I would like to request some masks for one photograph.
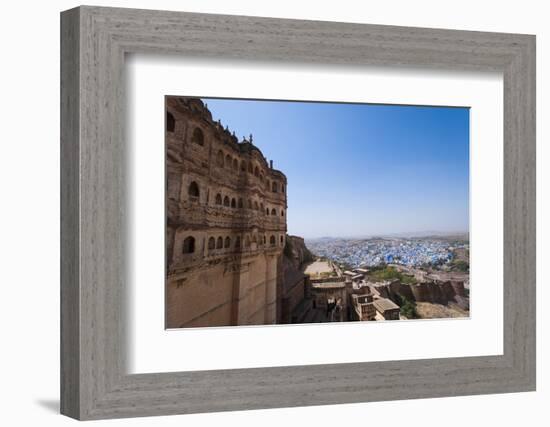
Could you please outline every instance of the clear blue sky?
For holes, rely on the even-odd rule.
[[[323,237],[359,237],[377,234],[436,232],[465,232],[469,230],[469,108],[463,108],[269,101],[204,99],[216,121],[218,119],[240,138],[253,134],[254,142],[268,159],[273,159],[274,167],[286,174],[288,181],[288,233],[308,238]]]

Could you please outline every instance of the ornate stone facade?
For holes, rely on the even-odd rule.
[[[261,151],[253,144],[252,137],[240,141],[218,122],[213,121],[207,106],[198,98],[166,97],[166,209],[167,213],[166,236],[167,247],[166,324],[168,328],[262,324],[272,324],[277,322],[277,293],[278,273],[286,235],[287,181],[285,175],[268,164]]]

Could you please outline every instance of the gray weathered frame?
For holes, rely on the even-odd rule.
[[[353,24],[84,6],[61,13],[61,401],[61,412],[79,420],[327,404],[535,390],[535,36],[525,35]],[[126,269],[124,95],[124,63],[125,53],[165,53],[201,57],[272,60],[323,64],[413,66],[457,70],[490,70],[504,73],[504,355],[494,356],[207,371],[127,375],[125,371],[125,345],[124,302]]]

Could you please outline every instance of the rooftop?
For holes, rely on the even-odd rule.
[[[337,282],[333,282],[312,283],[312,288],[322,289],[339,288],[344,288],[345,286],[345,282],[341,281]]]
[[[379,298],[381,299],[375,299],[373,303],[376,309],[382,313],[389,310],[399,309],[399,306],[397,305],[392,301],[388,299],[384,298]]]

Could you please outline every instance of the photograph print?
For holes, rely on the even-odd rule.
[[[470,303],[469,190],[470,108],[457,107],[185,97],[165,96],[166,238],[165,324],[167,329],[234,326],[468,318]]]

